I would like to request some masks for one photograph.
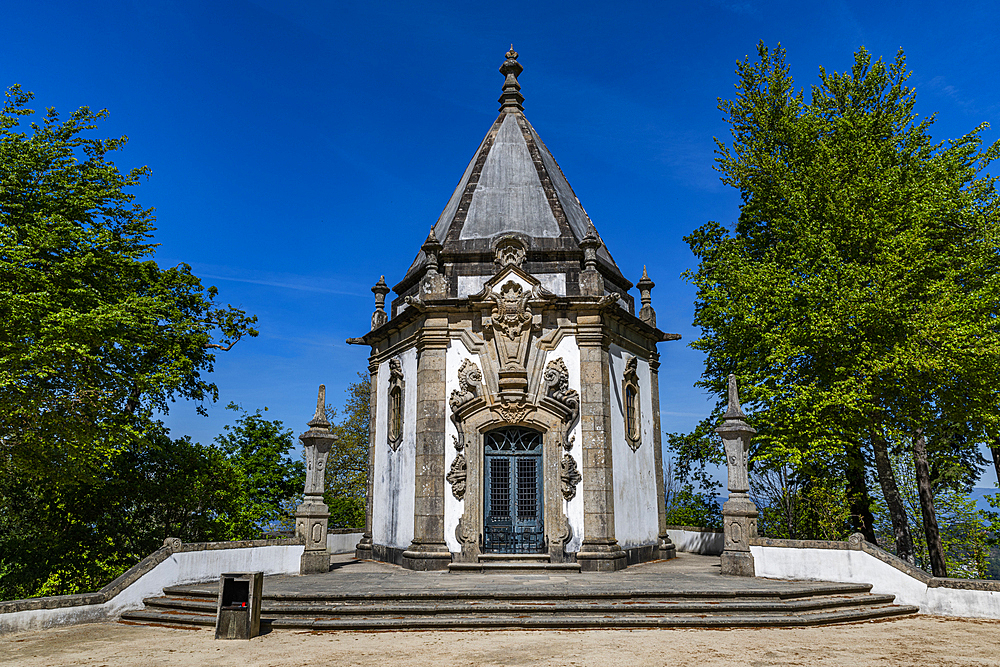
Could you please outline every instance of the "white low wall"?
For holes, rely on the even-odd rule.
[[[300,544],[288,544],[231,548],[219,548],[218,542],[207,545],[183,545],[179,551],[175,550],[104,602],[96,604],[76,604],[68,607],[59,604],[79,596],[17,601],[2,604],[6,606],[42,606],[46,608],[31,608],[0,613],[0,634],[117,618],[124,611],[143,607],[143,598],[161,596],[165,587],[216,579],[224,572],[262,571],[266,574],[297,574],[304,546]],[[99,593],[87,597],[99,597]]]
[[[666,532],[675,546],[677,551],[710,555],[720,555],[724,548],[724,533],[708,529],[684,526],[668,526]]]
[[[781,579],[816,580],[850,583],[872,584],[872,593],[893,594],[897,603],[919,606],[920,613],[975,618],[1000,619],[1000,582],[990,581],[933,578],[872,545],[852,543],[851,549],[842,543],[841,548],[817,548],[759,545],[750,547],[753,556],[756,576]],[[779,542],[757,539],[758,542]]]
[[[343,533],[338,533],[330,532],[327,536],[327,547],[330,554],[339,554],[354,553],[356,546],[363,536],[363,532]]]

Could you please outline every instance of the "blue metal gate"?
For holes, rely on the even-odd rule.
[[[542,506],[542,435],[536,431],[519,427],[506,427],[486,434],[484,455],[485,471],[485,523],[483,551],[487,553],[539,553],[545,551]]]

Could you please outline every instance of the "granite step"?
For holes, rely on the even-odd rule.
[[[870,585],[830,584],[777,591],[755,591],[755,595],[742,595],[737,591],[684,591],[667,594],[662,591],[594,591],[590,593],[559,591],[500,591],[490,594],[474,591],[397,591],[391,594],[374,595],[366,593],[266,594],[262,601],[262,624],[267,628],[352,630],[405,629],[719,627],[772,627],[855,622],[913,614],[917,607],[893,604],[895,596],[870,593]],[[168,588],[164,596],[144,599],[145,608],[123,613],[122,620],[128,622],[215,626],[216,586],[206,584]]]
[[[602,612],[585,614],[570,612],[540,613],[536,610],[521,610],[517,613],[499,614],[495,613],[431,614],[412,616],[387,615],[369,616],[299,616],[295,615],[273,616],[265,612],[261,618],[262,629],[337,630],[392,630],[547,629],[699,627],[707,628],[758,627],[788,627],[852,623],[910,615],[918,612],[916,607],[904,605],[874,604],[820,611],[787,611],[783,613],[742,612],[716,613],[610,613]],[[121,619],[126,622],[214,627],[215,615],[172,609],[147,608],[124,613]]]

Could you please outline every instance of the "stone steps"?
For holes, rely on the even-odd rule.
[[[626,593],[605,593],[594,596],[568,594],[486,595],[469,592],[412,593],[377,596],[358,595],[265,595],[262,605],[262,627],[276,629],[383,630],[406,629],[608,628],[679,627],[775,627],[857,622],[916,613],[917,607],[893,605],[894,596],[869,594],[866,587],[831,585],[829,590],[783,598],[780,594],[745,596],[706,591],[665,595],[661,592],[641,597]],[[145,608],[124,613],[122,621],[193,626],[215,626],[215,591],[208,586],[201,588],[184,587],[164,596],[145,600]]]

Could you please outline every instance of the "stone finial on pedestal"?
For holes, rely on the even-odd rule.
[[[723,439],[728,469],[728,482],[729,498],[722,506],[725,542],[721,560],[721,574],[744,576],[755,576],[754,563],[749,544],[750,538],[757,536],[757,508],[748,495],[749,488],[748,469],[748,452],[751,439],[756,432],[745,420],[746,416],[740,405],[735,375],[729,375],[728,408],[723,417],[725,421],[715,430]]]
[[[604,282],[598,270],[597,253],[600,242],[592,225],[579,244],[584,253],[583,266],[579,279],[580,291],[582,295],[604,296]]]
[[[521,87],[517,79],[523,70],[523,66],[517,62],[518,54],[511,45],[510,49],[505,55],[506,61],[500,66],[499,70],[505,77],[502,95],[498,100],[501,104],[499,113],[508,113],[523,112],[523,105],[524,98],[520,91]]]
[[[653,327],[656,327],[656,318],[655,311],[651,305],[651,290],[655,287],[655,283],[648,277],[646,266],[644,264],[642,278],[636,283],[636,287],[640,290],[640,298],[642,306],[638,315],[639,319]]]
[[[381,276],[379,281],[370,289],[375,295],[375,310],[372,316],[371,325],[371,329],[374,330],[386,323],[389,318],[385,310],[385,303],[386,297],[391,291],[385,282],[384,276]]]
[[[316,411],[313,419],[308,422],[309,430],[299,436],[304,446],[306,465],[306,477],[303,502],[296,510],[296,534],[303,538],[305,546],[300,562],[300,574],[316,573],[329,571],[330,558],[327,546],[327,534],[329,510],[323,499],[325,483],[326,465],[331,447],[339,438],[330,432],[330,424],[325,415],[325,385],[320,385]]]
[[[440,272],[440,254],[443,248],[443,244],[436,237],[432,228],[421,249],[426,255],[426,271],[420,283],[420,298],[441,298],[447,296],[447,284],[445,278]]]

